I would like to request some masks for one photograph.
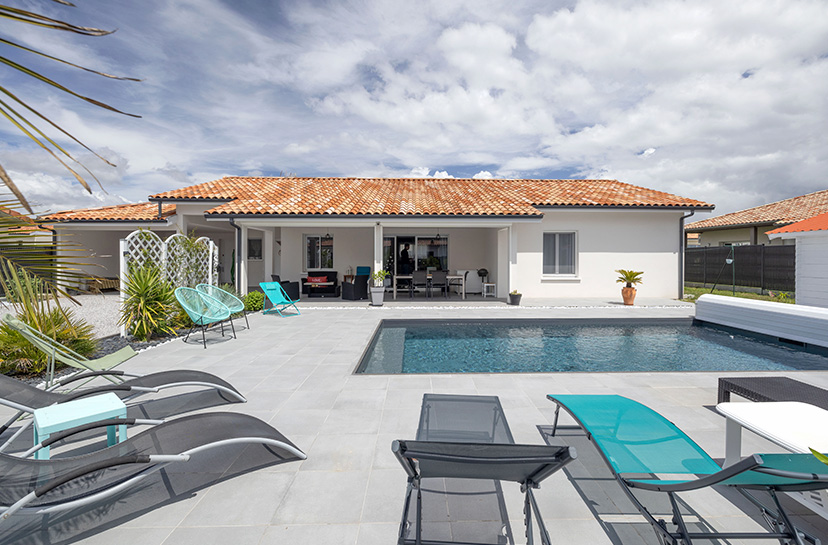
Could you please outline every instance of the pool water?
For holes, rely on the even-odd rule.
[[[828,350],[807,348],[734,330],[699,324],[691,320],[501,320],[479,321],[457,320],[383,320],[361,361],[356,373],[377,374],[440,373],[619,372],[692,371],[828,370]]]

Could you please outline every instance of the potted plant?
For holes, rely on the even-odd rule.
[[[371,284],[370,288],[372,304],[374,306],[382,306],[383,302],[385,286],[385,278],[390,274],[384,270],[378,270],[371,275]]]
[[[523,294],[519,293],[516,289],[512,290],[509,294],[509,304],[515,306],[519,306],[522,295]]]
[[[643,272],[620,269],[615,271],[619,276],[616,282],[619,283],[625,283],[625,285],[622,289],[622,296],[624,305],[633,305],[637,291],[634,286],[643,282],[642,278]]]

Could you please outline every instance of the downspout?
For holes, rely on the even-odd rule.
[[[240,283],[241,271],[241,238],[242,234],[241,227],[236,224],[232,216],[229,220],[230,225],[236,229],[237,236],[236,237],[235,251],[236,257],[236,270],[235,287],[238,293],[241,293]]]
[[[695,213],[695,209],[691,209],[690,213],[681,217],[680,220],[680,235],[679,268],[678,266],[679,274],[679,299],[684,299],[684,259],[685,253],[686,235],[684,229],[685,219],[692,217]]]

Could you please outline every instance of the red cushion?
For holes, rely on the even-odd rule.
[[[327,276],[308,276],[306,282],[309,283],[321,283],[328,282],[328,280]]]

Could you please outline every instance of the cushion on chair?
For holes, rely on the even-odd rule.
[[[308,276],[306,282],[311,284],[316,283],[323,283],[328,282],[328,280],[327,276]]]

